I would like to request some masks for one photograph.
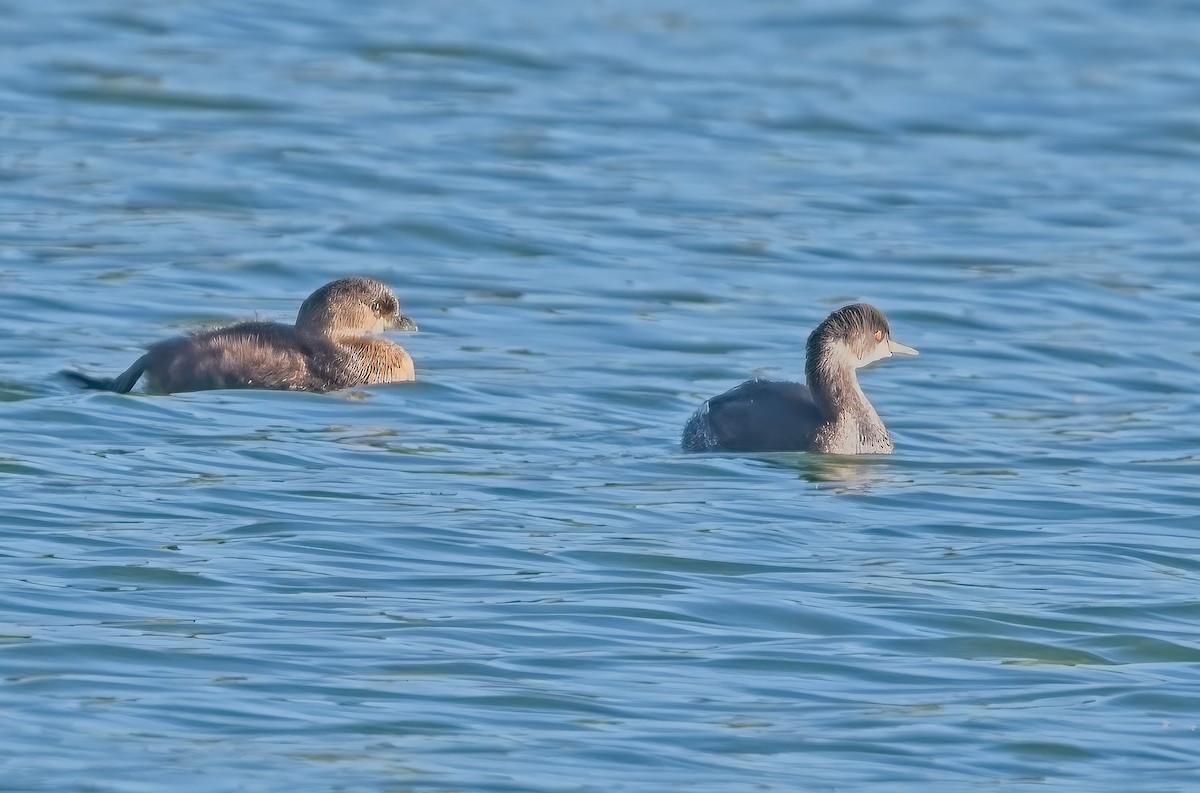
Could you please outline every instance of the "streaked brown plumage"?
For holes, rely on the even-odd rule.
[[[294,325],[269,322],[247,322],[157,342],[125,372],[115,378],[94,378],[74,372],[63,373],[72,381],[85,387],[127,393],[144,374],[149,392],[164,393],[231,388],[326,391],[376,383],[402,382],[416,379],[412,360],[400,345],[369,334],[387,330],[418,330],[414,322],[400,313],[398,300],[390,288],[375,279],[355,277],[332,281],[311,294],[301,306]]]

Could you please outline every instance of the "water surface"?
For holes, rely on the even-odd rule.
[[[1200,768],[1200,600],[1198,233],[1200,226],[1200,19],[1193,4],[957,3],[480,3],[103,3],[6,3],[2,45],[0,317],[0,711],[6,714],[2,787],[13,790],[646,791],[1191,790]],[[63,367],[115,375],[159,337],[249,316],[286,321],[316,285],[354,272],[393,283],[422,332],[402,340],[418,362],[419,384],[322,395],[227,391],[158,397],[77,392],[53,376]],[[834,307],[861,299],[878,305],[921,358],[887,361],[862,377],[898,444],[889,459],[680,454],[677,433],[698,403],[750,376],[801,377],[804,337]]]

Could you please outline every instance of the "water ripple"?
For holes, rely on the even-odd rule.
[[[8,197],[0,264],[0,566],[7,786],[23,790],[397,789],[499,791],[876,789],[1046,788],[1190,790],[1196,775],[1197,430],[1196,145],[1194,10],[1181,5],[979,4],[690,4],[466,4],[456,16],[431,3],[338,8],[329,3],[177,4],[116,9],[54,0],[6,9],[0,190]],[[116,374],[157,338],[245,317],[287,321],[316,284],[354,272],[392,282],[423,331],[407,338],[421,382],[328,395],[228,391],[160,397],[76,392],[53,374],[65,368]],[[685,455],[676,450],[680,425],[703,399],[751,376],[801,378],[806,334],[836,305],[873,301],[922,357],[865,370],[861,382],[898,440],[890,459],[819,459],[803,454]]]

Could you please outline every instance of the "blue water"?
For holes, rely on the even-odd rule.
[[[1191,791],[1200,772],[1200,117],[1200,8],[1181,2],[750,2],[402,3],[17,0],[0,10],[0,718],[0,791],[721,791]],[[116,375],[157,338],[252,316],[286,321],[317,285],[353,273],[392,283],[422,332],[400,338],[417,361],[419,383],[325,395],[224,391],[160,397],[77,392],[54,375],[64,368]],[[698,403],[753,375],[800,378],[807,332],[834,307],[861,299],[878,305],[921,358],[886,361],[861,376],[898,445],[889,459],[681,454],[677,432]]]

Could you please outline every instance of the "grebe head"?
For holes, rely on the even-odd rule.
[[[868,304],[860,303],[846,306],[833,312],[810,334],[807,344],[807,358],[822,369],[857,368],[896,354],[917,355],[917,350],[892,339],[889,323],[881,311]]]
[[[299,333],[324,336],[335,339],[391,330],[417,331],[417,324],[411,319],[401,314],[398,298],[386,284],[374,279],[353,277],[336,280],[323,286],[310,295],[300,307],[295,324]]]

